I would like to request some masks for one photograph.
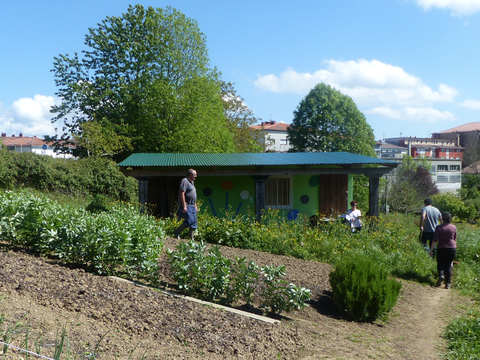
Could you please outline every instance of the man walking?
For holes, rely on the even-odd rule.
[[[432,201],[429,197],[424,200],[425,207],[422,210],[420,222],[420,229],[422,234],[421,241],[425,248],[427,248],[427,240],[428,242],[428,249],[431,249],[432,243],[434,237],[435,231],[436,226],[440,223],[442,223],[442,216],[439,210],[432,205]]]
[[[185,178],[181,180],[179,188],[179,208],[178,215],[180,221],[183,217],[183,222],[174,232],[174,236],[179,239],[182,232],[187,228],[189,228],[189,238],[193,240],[195,231],[197,228],[197,215],[198,209],[196,203],[197,194],[194,184],[195,179],[197,176],[197,172],[193,169],[189,169]]]

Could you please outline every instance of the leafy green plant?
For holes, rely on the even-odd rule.
[[[218,247],[214,246],[207,253],[206,244],[202,241],[196,242],[192,240],[187,243],[181,243],[176,247],[178,251],[173,251],[167,249],[168,262],[171,267],[173,276],[180,290],[189,295],[196,296],[211,301],[224,298],[226,296],[230,281],[230,271],[231,261],[221,255]]]
[[[382,315],[390,311],[396,303],[401,289],[401,284],[394,279],[391,279],[389,273],[380,265],[360,254],[354,254],[347,257],[336,264],[334,270],[330,273],[329,278],[333,293],[333,301],[337,309],[349,319],[357,321],[365,321],[372,322]]]
[[[262,300],[261,306],[259,307],[265,309],[265,313],[278,315],[283,311],[289,312],[295,309],[299,310],[309,305],[304,303],[310,299],[310,290],[301,287],[297,287],[293,284],[289,284],[283,279],[286,274],[284,265],[278,267],[272,266],[268,266],[262,267],[263,281],[261,294]]]
[[[252,298],[259,281],[258,268],[253,262],[249,262],[244,258],[236,258],[234,262],[222,256],[217,246],[213,246],[210,250],[206,251],[206,245],[203,241],[197,242],[191,240],[187,243],[181,243],[176,246],[177,251],[167,250],[167,256],[171,271],[179,289],[187,294],[211,301],[218,301],[229,304],[242,298],[248,304],[252,303]],[[264,275],[262,291],[262,302],[261,307],[266,309],[266,313],[277,314],[283,311],[290,311],[294,309],[302,309],[306,306],[305,302],[310,298],[310,290],[288,284],[282,279],[285,275],[285,265],[277,268],[268,266],[261,269]]]
[[[258,266],[253,261],[247,262],[246,257],[239,258],[235,255],[235,260],[232,264],[231,283],[231,289],[229,297],[229,303],[242,299],[249,305],[251,304],[258,280]]]

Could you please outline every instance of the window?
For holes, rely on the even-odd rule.
[[[460,183],[461,181],[461,176],[459,175],[451,175],[449,179],[449,182],[452,183]]]
[[[450,165],[450,171],[460,171],[460,165]]]
[[[436,173],[437,168],[436,165],[432,165],[431,167],[431,171],[432,173]]]
[[[288,143],[287,139],[280,139],[281,145],[287,145]]]
[[[438,175],[437,178],[437,183],[448,183],[448,176],[444,175]]]
[[[277,209],[291,209],[293,202],[292,190],[293,180],[291,176],[271,176],[266,180],[265,185],[265,203],[266,207]]]
[[[438,165],[437,170],[438,171],[448,171],[448,165]]]

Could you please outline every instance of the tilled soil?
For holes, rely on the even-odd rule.
[[[245,257],[260,266],[273,264],[286,266],[287,276],[286,280],[311,289],[312,295],[309,308],[289,313],[283,313],[279,323],[273,324],[174,297],[150,288],[140,287],[110,278],[94,275],[81,269],[64,265],[55,260],[36,257],[0,244],[0,292],[0,337],[7,333],[8,325],[13,329],[10,343],[21,348],[27,336],[41,346],[42,354],[52,356],[55,342],[65,325],[72,358],[82,359],[87,358],[110,359],[345,359],[385,358],[390,359],[440,359],[438,354],[445,351],[445,343],[440,334],[460,308],[454,304],[467,301],[452,294],[452,291],[405,282],[397,305],[385,323],[361,324],[343,320],[333,307],[328,277],[332,266],[312,261],[307,261],[248,250],[220,247],[223,255]],[[4,359],[26,359],[25,354],[9,348]],[[166,238],[166,247],[173,249],[179,240]],[[171,281],[166,270],[163,281]],[[162,256],[159,268],[166,269]]]

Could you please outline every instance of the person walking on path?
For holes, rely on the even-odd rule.
[[[194,183],[197,173],[194,169],[189,169],[186,177],[181,180],[179,187],[179,207],[178,214],[179,220],[183,219],[183,223],[174,231],[174,236],[179,239],[181,234],[185,229],[189,228],[189,238],[193,240],[195,232],[197,228],[197,216],[198,208],[196,204],[197,195]]]
[[[433,257],[433,249],[437,244],[437,252],[436,256],[437,260],[437,269],[439,276],[436,285],[437,287],[441,286],[442,282],[445,281],[445,288],[449,290],[451,283],[451,279],[453,267],[453,261],[456,255],[457,245],[456,241],[457,239],[457,230],[455,225],[451,224],[451,214],[445,211],[442,215],[443,224],[436,227],[432,244],[429,255]]]
[[[425,248],[427,248],[427,240],[429,249],[432,249],[432,243],[436,227],[442,220],[442,216],[440,212],[436,207],[432,206],[432,201],[429,197],[424,200],[425,207],[422,209],[420,223],[421,241]]]

